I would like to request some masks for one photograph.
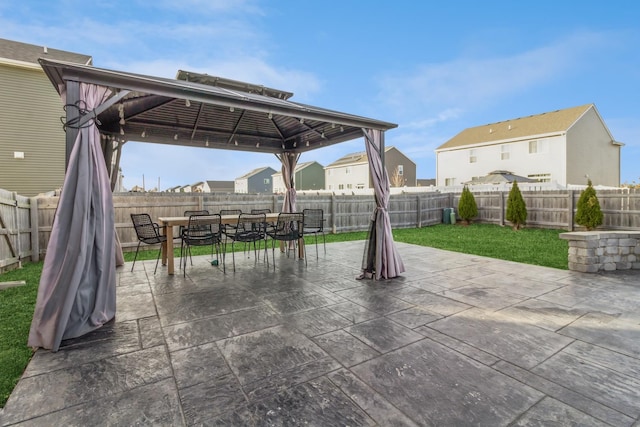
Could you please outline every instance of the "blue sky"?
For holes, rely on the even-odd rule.
[[[417,163],[418,178],[435,178],[435,148],[465,128],[594,102],[615,140],[623,142],[621,182],[640,182],[640,3],[628,1],[489,1],[422,2],[414,1],[196,0],[116,1],[0,1],[0,37],[94,56],[94,66],[174,78],[178,69],[199,72],[260,84],[293,92],[295,101],[399,124],[398,128],[387,132],[386,143],[397,147]],[[208,180],[231,180],[261,165],[280,169],[274,155],[185,148],[129,142],[124,147],[121,163],[126,187],[141,185],[165,188]],[[365,150],[360,139],[304,154],[300,161],[315,160],[325,165],[346,154]]]

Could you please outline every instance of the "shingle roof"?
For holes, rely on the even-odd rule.
[[[235,179],[246,179],[259,173],[267,169],[271,169],[274,170],[270,167],[259,167],[261,168],[257,168],[249,172],[248,173],[237,178]]]
[[[295,168],[294,173],[296,173],[302,170],[315,163],[316,163],[320,164],[316,161],[310,161],[306,162],[298,163]],[[273,174],[274,175],[282,175],[282,172],[280,171]]]
[[[591,108],[594,108],[594,103],[520,118],[465,129],[455,136],[437,148],[436,151],[498,141],[502,141],[552,133],[566,131],[583,115]]]
[[[28,63],[39,64],[37,59],[43,58],[66,61],[81,64],[92,65],[92,57],[88,55],[80,54],[51,48],[43,46],[34,45],[0,38],[0,58],[4,58]]]

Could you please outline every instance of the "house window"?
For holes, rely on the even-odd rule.
[[[268,178],[264,178],[264,183],[265,185],[270,183],[270,179]]]
[[[363,189],[365,188],[364,184],[360,183],[361,184],[356,184],[356,189]]]
[[[344,184],[339,184],[338,187],[339,190],[343,190],[344,188]]]
[[[332,176],[332,171],[333,171],[332,169],[328,169],[327,172],[328,176]]]
[[[333,189],[333,185],[331,184],[329,184],[328,189],[331,190]]]
[[[397,168],[397,172],[398,176],[403,176],[403,165],[398,165]]]
[[[502,145],[501,148],[501,160],[509,160],[510,158],[510,151],[509,146],[505,145]]]
[[[477,163],[476,150],[469,150],[469,163]]]
[[[534,154],[539,152],[538,149],[538,141],[536,140],[532,140],[534,141],[529,141],[529,154]]]
[[[352,189],[352,184],[350,183],[348,184],[347,185],[347,189]]]
[[[454,186],[455,184],[455,178],[446,178],[445,181],[445,186]]]
[[[538,182],[551,182],[551,174],[549,173],[542,173],[540,174],[530,174],[529,173],[528,178],[536,180]]]
[[[346,174],[350,174],[351,173],[351,169],[350,167],[346,167],[345,172]]]

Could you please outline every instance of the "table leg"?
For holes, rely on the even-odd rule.
[[[162,264],[164,267],[167,263],[167,243],[166,241],[161,244],[161,251],[162,257],[161,262],[162,260]],[[166,236],[167,232],[167,226],[163,225],[162,229],[162,233]]]
[[[173,237],[173,226],[167,226],[165,233],[167,237],[167,241],[165,242],[166,246],[167,266],[167,273],[173,276],[174,272]]]

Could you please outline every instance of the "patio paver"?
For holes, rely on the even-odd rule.
[[[237,273],[209,265],[208,257],[196,257],[185,275],[168,276],[162,268],[154,275],[155,261],[137,262],[133,273],[129,265],[118,269],[118,311],[114,322],[79,339],[66,341],[57,353],[38,350],[0,415],[1,426],[102,425],[208,425],[405,426],[448,425],[525,426],[535,425],[640,426],[640,272],[588,274],[527,265],[397,243],[407,271],[402,277],[382,282],[356,280],[365,242],[329,243],[326,256],[310,257],[307,263],[278,254],[276,265],[237,256]]]

